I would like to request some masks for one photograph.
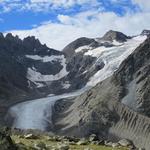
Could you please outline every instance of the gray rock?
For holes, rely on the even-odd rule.
[[[118,143],[112,143],[112,147],[115,148],[120,146],[120,144]]]
[[[80,140],[75,144],[80,145],[87,145],[88,143],[88,141],[87,140],[83,138],[83,139]]]
[[[148,35],[146,36],[150,35],[150,30],[146,30],[146,29],[142,31],[141,35]]]
[[[133,144],[130,140],[126,139],[123,139],[118,142],[121,146],[127,147],[133,145]]]
[[[127,40],[129,37],[122,33],[117,31],[116,31],[111,30],[107,32],[102,38],[103,40],[110,41],[117,40],[115,41],[123,42],[127,41]]]
[[[90,142],[98,140],[97,136],[95,134],[91,134],[93,135],[90,135],[89,140]]]

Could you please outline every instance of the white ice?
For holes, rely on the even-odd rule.
[[[52,120],[52,108],[57,100],[65,98],[68,99],[68,98],[72,98],[81,94],[85,92],[88,89],[83,88],[83,89],[68,94],[64,94],[56,96],[51,95],[51,96],[44,98],[34,100],[21,103],[18,104],[10,108],[6,116],[6,118],[11,116],[12,117],[14,118],[13,127],[19,128],[22,129],[34,129],[45,130],[49,127],[52,127],[53,125],[51,118]]]
[[[143,42],[146,38],[146,36],[137,36],[120,45],[115,46],[111,47],[108,48],[103,46],[104,47],[95,48],[97,49],[90,50],[85,53],[85,55],[90,55],[94,57],[97,57],[97,61],[96,63],[103,60],[103,61],[105,64],[104,68],[100,70],[93,76],[92,76],[87,84],[87,86],[94,86],[101,81],[102,81],[111,76],[119,67],[122,62]]]
[[[60,61],[62,60],[62,55],[56,55],[46,56],[42,57],[38,55],[26,55],[26,57],[34,60],[38,60],[44,62],[48,62],[57,61],[61,60]]]
[[[70,81],[66,81],[66,82],[61,84],[63,87],[63,89],[67,89],[72,85],[68,82]]]
[[[90,46],[86,45],[84,46],[82,46],[76,49],[75,51],[76,53],[80,52],[84,50],[90,49]]]

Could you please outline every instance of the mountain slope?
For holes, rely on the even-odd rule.
[[[107,139],[127,138],[132,140],[137,146],[141,147],[150,148],[149,140],[150,136],[149,128],[150,124],[149,113],[149,95],[150,91],[149,82],[149,78],[150,42],[150,37],[145,42],[140,45],[120,66],[114,75],[99,83],[95,87],[74,99],[70,107],[60,112],[55,111],[59,118],[54,119],[57,130],[59,134],[72,134],[78,136],[87,136],[93,133],[99,135],[99,137]],[[57,105],[60,105],[61,101],[54,106],[57,108]],[[69,105],[62,101],[64,105],[68,106]],[[149,117],[145,117],[145,115]]]

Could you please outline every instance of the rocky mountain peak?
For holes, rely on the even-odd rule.
[[[150,35],[150,30],[144,29],[141,34],[142,35]]]
[[[0,38],[4,38],[3,33],[0,32]]]
[[[107,41],[111,41],[115,40],[119,42],[125,42],[129,37],[121,32],[111,30],[107,32],[106,33],[102,38],[102,39]]]
[[[63,51],[68,57],[72,56],[75,52],[76,49],[82,46],[88,45],[95,41],[96,40],[84,37],[80,37],[82,38],[79,38],[72,42],[63,49]]]
[[[26,43],[30,43],[30,44],[38,46],[41,45],[40,41],[33,36],[29,36],[23,39],[23,43],[28,44]]]
[[[12,33],[7,33],[5,38],[7,39],[11,39],[9,40],[14,39],[14,35],[13,37]]]

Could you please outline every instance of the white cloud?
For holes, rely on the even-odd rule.
[[[138,4],[143,11],[150,11],[150,0],[132,0],[134,4]]]
[[[10,31],[14,34],[18,34],[19,36],[23,38],[29,35],[33,35],[40,39],[41,42],[46,44],[50,47],[61,50],[62,49],[70,42],[71,42],[77,38],[85,36],[88,37],[98,37],[102,36],[105,32],[111,29],[116,30],[118,30],[124,32],[125,34],[132,35],[140,33],[143,29],[150,29],[150,22],[149,24],[150,17],[150,13],[148,12],[141,12],[134,14],[127,14],[124,16],[117,16],[115,13],[111,12],[99,12],[92,10],[94,11],[88,11],[76,14],[77,15],[72,16],[62,15],[63,14],[58,15],[58,18],[60,22],[56,23],[54,23],[50,21],[49,22],[45,22],[39,26],[32,29],[33,30],[15,31]]]
[[[136,13],[130,13],[130,8],[126,11],[127,13],[123,16],[119,16],[113,12],[103,12],[103,7],[99,1],[100,0],[29,0],[25,2],[18,0],[0,0],[0,5],[3,8],[0,12],[8,12],[14,9],[17,10],[23,10],[27,11],[29,10],[37,12],[50,12],[50,10],[55,9],[65,8],[65,10],[69,9],[75,5],[79,5],[82,7],[86,6],[86,8],[90,7],[89,11],[84,11],[73,15],[73,16],[61,14],[58,14],[57,18],[58,22],[47,21],[42,23],[38,26],[34,24],[33,29],[29,30],[17,31],[12,31],[13,33],[18,35],[23,38],[29,35],[34,35],[39,38],[42,43],[46,43],[50,47],[61,50],[65,46],[70,42],[78,38],[83,36],[90,37],[99,37],[103,35],[106,31],[111,29],[118,30],[130,35],[134,34],[138,34],[143,29],[150,29],[150,22],[149,24],[150,16],[150,1],[143,2],[146,0],[132,0],[133,4],[138,4],[143,11]],[[127,3],[128,0],[109,0],[113,3],[117,3],[121,4],[123,3]],[[97,7],[99,5],[99,10]],[[96,5],[96,9],[95,8]]]
[[[88,3],[88,6],[93,7],[98,6],[100,3],[99,4],[98,0],[30,0],[26,1],[18,0],[0,0],[0,6],[1,10],[0,11],[1,13],[5,13],[15,9],[15,10],[20,11],[28,11],[30,10],[34,12],[50,12],[48,11],[62,8],[68,9],[76,5],[80,5],[81,6],[85,4],[86,6]]]

